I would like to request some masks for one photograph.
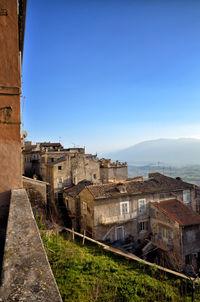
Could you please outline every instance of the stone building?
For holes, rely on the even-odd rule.
[[[104,159],[104,158],[100,160],[100,177],[103,184],[105,183],[112,182],[117,182],[126,180],[128,177],[128,166],[126,162],[122,163],[118,162],[120,161],[113,162],[112,163],[110,159]]]
[[[85,153],[85,148],[72,148],[64,149],[63,146],[58,143],[38,143],[35,145],[28,143],[25,147],[23,152],[24,156],[24,175],[30,177],[39,179],[49,183],[51,188],[50,193],[52,202],[55,200],[62,199],[62,193],[64,188],[68,188],[79,183],[79,182],[83,180],[87,180],[95,184],[100,184],[100,166],[99,161],[96,155],[88,154]]]
[[[111,242],[118,240],[123,240],[131,235],[135,241],[141,241],[149,236],[150,232],[150,211],[149,213],[150,202],[158,202],[165,199],[175,198],[186,204],[187,206],[195,209],[197,200],[196,195],[197,187],[191,184],[184,182],[180,179],[176,179],[157,173],[152,173],[147,181],[126,181],[122,183],[115,183],[99,185],[92,185],[84,187],[79,193],[72,196],[69,192],[65,191],[64,196],[67,201],[67,205],[69,210],[74,217],[73,222],[75,228],[79,225],[79,231],[83,232],[84,230],[94,238],[102,241],[107,240]]]
[[[161,262],[162,265],[166,265],[180,271],[184,270],[187,272],[196,272],[200,266],[200,216],[194,212],[183,203],[175,199],[171,199],[158,202],[152,202],[150,206],[150,221],[151,237],[150,241],[154,247],[162,251]]]

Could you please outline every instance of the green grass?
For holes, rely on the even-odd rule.
[[[81,301],[85,302],[90,301],[120,301],[124,302],[129,301],[175,301],[191,301],[191,282],[169,276],[157,270],[155,266],[151,267],[147,266],[142,263],[131,261],[104,251],[102,247],[86,242],[82,247],[82,242],[76,239],[74,242],[70,241],[68,236],[61,236],[53,234],[49,235],[46,231],[41,231],[43,242],[59,289],[64,302],[67,301]],[[195,301],[200,301],[200,297],[195,292]]]

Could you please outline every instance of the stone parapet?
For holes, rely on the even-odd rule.
[[[0,289],[0,301],[4,301],[8,302],[15,301],[23,301],[34,302],[38,301],[47,302],[51,301],[58,302],[62,302],[62,300],[53,275],[42,243],[37,225],[34,218],[29,200],[28,199],[25,189],[19,189],[17,190],[13,190],[11,194],[10,208],[8,222],[4,256],[2,285]]]

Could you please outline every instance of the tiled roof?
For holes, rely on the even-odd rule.
[[[43,143],[36,143],[41,145],[39,146],[46,147],[54,146],[57,147],[61,147],[63,146],[59,143],[55,143],[45,142],[41,142]]]
[[[168,192],[172,191],[188,189],[193,188],[194,185],[184,182],[180,179],[177,179],[166,176],[159,173],[152,173],[150,176],[152,177],[147,180],[143,181],[127,181],[123,182],[123,186],[125,187],[127,194],[133,194],[154,193]],[[89,186],[88,188],[92,195],[96,198],[105,198],[117,196],[117,195],[122,194],[118,188],[119,184],[113,183],[112,184],[108,184],[100,185]]]
[[[151,204],[158,208],[160,210],[172,219],[179,223],[180,226],[186,226],[200,224],[200,215],[199,215],[191,210],[190,208],[181,202],[175,199],[171,199],[167,200],[164,200],[160,202],[151,202]]]
[[[93,185],[91,184],[93,183],[87,180],[83,180],[76,185],[70,188],[64,190],[65,193],[70,196],[74,197],[78,195],[82,190],[85,186]]]
[[[64,156],[57,158],[52,158],[55,160],[52,162],[48,162],[47,164],[48,166],[52,166],[65,161],[66,160],[66,156]]]

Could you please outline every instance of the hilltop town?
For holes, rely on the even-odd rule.
[[[128,178],[128,168],[127,163],[113,162],[109,159],[100,159],[95,155],[86,153],[84,148],[65,148],[59,143],[44,142],[35,144],[25,140],[23,151],[23,183],[27,191],[36,214],[41,214],[44,220],[54,220],[60,227],[64,226],[101,242],[105,242],[126,252],[130,252],[139,256],[143,259],[152,261],[178,271],[191,275],[199,270],[200,244],[200,187],[183,181],[180,177],[174,178],[158,173],[150,173],[147,180],[140,177]],[[36,210],[43,206],[46,208],[43,213]]]
[[[87,154],[84,148],[66,148],[57,142],[39,142],[35,144],[24,139],[21,130],[22,64],[26,18],[27,0],[8,0],[0,3],[0,62],[1,66],[0,71],[0,158],[1,162],[0,177],[0,302],[23,302],[106,301],[181,301],[200,301],[199,273],[200,265],[200,187],[184,181],[179,177],[173,178],[157,172],[151,173],[144,179],[139,175],[131,179],[128,174],[128,166],[127,162],[113,161],[108,158],[98,158],[97,154]]]

